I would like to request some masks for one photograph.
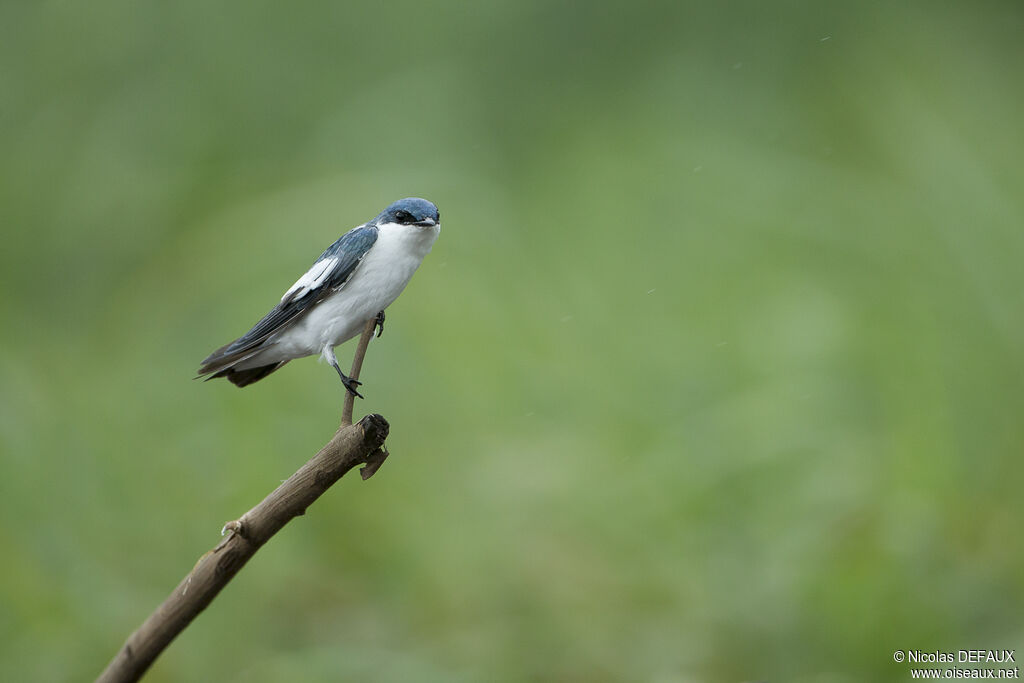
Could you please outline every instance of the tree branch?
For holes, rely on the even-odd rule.
[[[170,595],[128,639],[97,680],[104,682],[137,681],[164,649],[213,599],[265,542],[293,518],[302,514],[323,493],[347,472],[359,464],[370,464],[381,457],[380,450],[389,431],[388,422],[380,415],[370,414],[354,425],[341,426],[331,440],[310,460],[261,502],[238,519],[225,525],[228,535],[215,547],[203,555]]]
[[[331,440],[312,458],[287,480],[239,519],[225,524],[226,537],[212,549],[201,556],[193,568],[165,600],[128,639],[97,679],[98,683],[119,683],[137,681],[160,654],[218,594],[263,544],[293,518],[300,515],[343,475],[358,465],[366,464],[360,471],[364,480],[373,475],[388,455],[383,445],[389,431],[389,423],[379,414],[369,414],[352,425],[353,397],[346,391],[342,423]],[[374,326],[372,319],[362,334],[353,362],[351,377],[358,378],[362,363]]]
[[[373,336],[376,325],[376,319],[371,319],[366,323],[353,357],[353,360],[350,375],[353,379],[358,379],[361,371],[361,369],[368,345]],[[352,424],[355,397],[352,393],[346,390],[341,423],[343,426]]]

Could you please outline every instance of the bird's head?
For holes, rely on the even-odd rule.
[[[406,198],[394,202],[376,217],[375,221],[377,225],[392,223],[403,225],[423,227],[432,227],[439,224],[439,212],[436,206],[430,201],[419,198]]]

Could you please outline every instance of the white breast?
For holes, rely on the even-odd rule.
[[[347,283],[339,290],[320,302],[274,340],[273,348],[261,355],[264,360],[277,356],[281,359],[298,357],[320,353],[326,345],[336,346],[359,334],[367,322],[394,301],[406,286],[439,235],[440,225],[425,228],[390,223],[378,226],[377,240],[361,261]]]

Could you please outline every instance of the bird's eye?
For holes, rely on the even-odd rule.
[[[398,221],[402,223],[406,223],[411,222],[413,218],[411,214],[404,210],[400,210],[396,212],[395,216]]]

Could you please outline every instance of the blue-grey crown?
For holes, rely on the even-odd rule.
[[[417,225],[423,227],[437,225],[440,221],[438,208],[431,202],[421,198],[406,198],[397,201],[388,206],[375,220],[376,224],[395,223],[410,225]]]

